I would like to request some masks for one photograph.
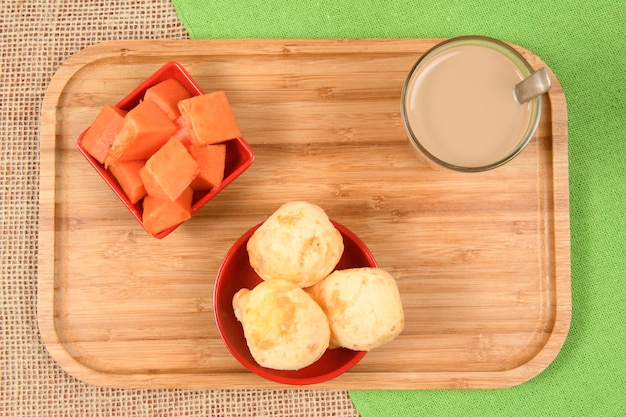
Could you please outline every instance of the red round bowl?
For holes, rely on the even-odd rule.
[[[215,319],[221,338],[233,356],[250,371],[266,379],[283,384],[298,385],[306,385],[320,383],[336,377],[346,372],[359,362],[365,355],[366,351],[355,351],[343,348],[327,349],[321,358],[314,363],[299,370],[276,370],[260,366],[253,358],[246,343],[242,326],[235,316],[232,301],[236,292],[243,288],[251,289],[263,281],[250,266],[246,245],[249,239],[261,223],[250,229],[237,240],[227,253],[220,267],[216,278],[213,295],[213,307]],[[332,221],[343,237],[344,251],[336,269],[343,269],[361,267],[377,267],[376,261],[366,245],[353,233],[342,225]]]

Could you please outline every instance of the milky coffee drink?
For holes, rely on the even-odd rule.
[[[506,55],[487,46],[464,44],[444,50],[433,57],[413,74],[405,87],[405,116],[416,140],[431,155],[449,165],[464,167],[484,167],[505,159],[510,156],[525,138],[532,122],[533,110],[531,103],[519,104],[514,97],[514,86],[525,78],[520,68]]]

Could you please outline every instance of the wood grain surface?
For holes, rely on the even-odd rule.
[[[125,388],[274,388],[281,386],[251,374],[231,356],[218,335],[212,312],[213,281],[223,257],[236,239],[288,200],[306,200],[324,207],[329,216],[357,234],[369,247],[380,266],[396,276],[405,310],[406,326],[400,338],[368,353],[356,367],[338,378],[318,385],[286,388],[339,389],[499,388],[525,382],[545,369],[561,348],[569,327],[571,311],[569,211],[566,102],[560,84],[550,70],[553,88],[545,98],[540,126],[528,148],[507,165],[485,173],[461,173],[431,166],[409,145],[400,117],[400,93],[405,77],[417,59],[440,39],[129,41],[106,43],[85,49],[63,64],[49,85],[41,112],[38,320],[42,337],[53,358],[72,375],[95,385]],[[173,234],[160,241],[145,232],[75,148],[76,139],[105,103],[115,104],[167,61],[179,61],[206,92],[225,89],[245,138],[257,155],[253,166]],[[515,46],[535,68],[546,65],[533,53]]]

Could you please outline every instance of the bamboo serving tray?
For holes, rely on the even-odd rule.
[[[571,312],[569,211],[566,104],[562,88],[550,70],[553,88],[544,98],[541,125],[529,146],[509,164],[491,171],[469,174],[434,168],[412,149],[404,131],[400,113],[400,94],[405,77],[417,59],[442,39],[326,40],[131,41],[104,43],[79,52],[62,65],[48,87],[41,113],[38,323],[44,342],[57,363],[73,376],[95,385],[122,388],[276,388],[361,389],[499,388],[520,384],[542,372],[560,351],[569,327]],[[405,310],[406,328],[399,338],[368,353],[357,366],[335,379],[317,385],[300,387],[282,386],[251,374],[232,357],[218,335],[212,312],[213,282],[223,257],[236,239],[287,201],[299,199],[321,205],[331,218],[355,232],[368,246],[380,266],[396,276]],[[244,136],[257,155],[251,168],[167,238],[158,241],[146,233],[80,154],[75,141],[105,103],[114,104],[169,60],[181,63],[206,92],[225,89]],[[536,69],[546,65],[533,53],[515,46]]]

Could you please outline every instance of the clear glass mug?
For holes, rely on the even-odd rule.
[[[482,36],[463,36],[446,40],[427,51],[416,63],[409,73],[402,90],[402,117],[409,139],[418,150],[438,165],[458,171],[475,172],[496,168],[510,161],[524,149],[532,138],[539,124],[542,105],[542,96],[537,97],[522,105],[517,102],[514,91],[515,85],[532,74],[533,69],[520,53],[502,41]]]

